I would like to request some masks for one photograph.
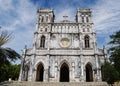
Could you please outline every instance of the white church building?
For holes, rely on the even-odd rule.
[[[64,19],[58,22],[54,22],[55,18],[54,12],[53,9],[47,9],[41,8],[37,10],[38,16],[38,17],[34,34],[34,39],[32,48],[27,48],[26,46],[24,50],[23,49],[21,68],[20,72],[19,81],[27,81],[54,82],[95,82],[102,81],[102,76],[101,69],[104,63],[105,59],[107,55],[105,48],[101,49],[97,48],[96,34],[94,30],[94,24],[92,20],[92,11],[89,9],[77,9],[76,15],[75,17],[75,21],[71,21],[67,19],[67,16],[64,16]]]

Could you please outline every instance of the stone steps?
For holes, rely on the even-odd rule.
[[[21,81],[23,82],[14,81],[12,82],[10,82],[2,84],[0,86],[107,86],[109,85],[105,82],[29,82]]]

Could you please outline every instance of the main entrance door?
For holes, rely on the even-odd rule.
[[[65,63],[63,63],[60,69],[60,82],[69,82],[69,68],[67,64]]]
[[[43,65],[41,64],[39,64],[37,68],[36,79],[36,81],[43,81],[44,69]]]
[[[88,82],[93,81],[93,73],[92,68],[90,64],[87,64],[86,67],[86,81]]]

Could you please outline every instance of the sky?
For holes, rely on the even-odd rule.
[[[67,15],[69,20],[74,21],[77,9],[80,8],[90,8],[92,11],[94,26],[94,28],[93,28],[96,32],[96,36],[98,44],[98,47],[102,49],[103,45],[107,47],[108,46],[107,44],[110,40],[109,36],[112,34],[114,34],[114,32],[120,30],[120,1],[118,0],[0,0],[0,24],[1,30],[6,30],[10,33],[12,33],[12,40],[3,47],[9,47],[15,50],[20,54],[22,54],[22,50],[26,44],[28,48],[32,48],[34,34],[33,34],[35,30],[35,26],[37,21],[37,9],[40,8],[50,8],[54,9],[55,19],[55,21],[61,21],[61,18],[65,15]],[[18,63],[20,63],[20,61],[15,62]]]

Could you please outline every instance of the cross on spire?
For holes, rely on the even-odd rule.
[[[66,15],[63,16],[64,20],[67,20],[68,16]]]

